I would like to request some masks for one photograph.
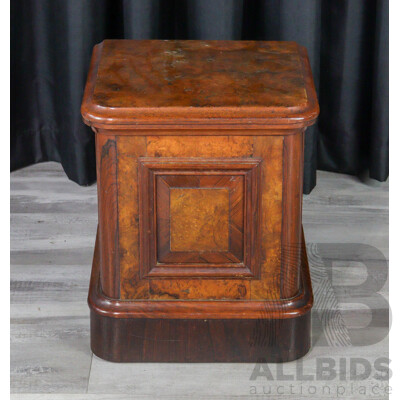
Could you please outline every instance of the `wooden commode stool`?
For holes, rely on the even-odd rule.
[[[82,106],[83,119],[96,132],[96,145],[99,222],[88,301],[91,311],[91,348],[96,355],[110,361],[183,362],[277,362],[293,360],[304,355],[310,348],[312,291],[302,230],[302,195],[304,136],[306,128],[315,122],[319,109],[306,50],[294,42],[218,41],[107,40],[95,46]]]

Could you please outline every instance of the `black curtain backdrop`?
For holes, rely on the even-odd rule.
[[[284,40],[296,41],[307,48],[319,97],[321,112],[318,123],[307,131],[306,139],[304,192],[309,193],[316,184],[316,168],[357,175],[369,170],[370,177],[382,181],[388,177],[388,0],[113,0],[11,0],[11,170],[44,161],[59,161],[69,178],[81,185],[92,184],[95,180],[94,133],[81,121],[80,106],[93,46],[106,38],[161,39],[193,39]]]

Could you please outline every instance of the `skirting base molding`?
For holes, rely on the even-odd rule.
[[[88,301],[91,311],[91,347],[94,354],[103,359],[116,362],[285,362],[294,360],[303,356],[309,351],[311,342],[311,309],[313,301],[312,289],[305,245],[303,235],[301,279],[301,289],[298,295],[290,299],[262,301],[197,301],[119,300],[107,298],[102,292],[100,284],[98,239],[96,243]]]

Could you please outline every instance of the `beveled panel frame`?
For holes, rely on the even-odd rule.
[[[218,159],[169,158],[153,157],[140,157],[139,162],[139,211],[140,241],[140,278],[186,278],[191,277],[214,278],[239,278],[258,279],[260,270],[259,261],[260,245],[259,241],[260,233],[260,167],[262,160],[257,158]],[[174,251],[170,249],[170,188],[229,189],[229,251]]]

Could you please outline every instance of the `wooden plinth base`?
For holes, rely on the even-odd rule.
[[[127,319],[103,317],[92,311],[91,316],[91,347],[94,354],[103,359],[116,362],[255,362],[259,361],[272,362],[283,362],[290,361],[300,358],[308,352],[310,345],[310,312],[298,318],[279,320],[268,319],[260,320],[199,320],[165,319]]]
[[[99,276],[99,249],[96,243],[88,302],[91,309],[91,347],[94,354],[103,359],[116,362],[280,362],[291,361],[301,357],[307,353],[310,347],[311,325],[311,308],[313,300],[306,250],[303,241],[302,274],[302,282],[300,294],[291,299],[268,301],[186,301],[121,301],[107,298],[101,291]],[[238,310],[235,315],[235,303]],[[218,313],[212,310],[218,308]]]

